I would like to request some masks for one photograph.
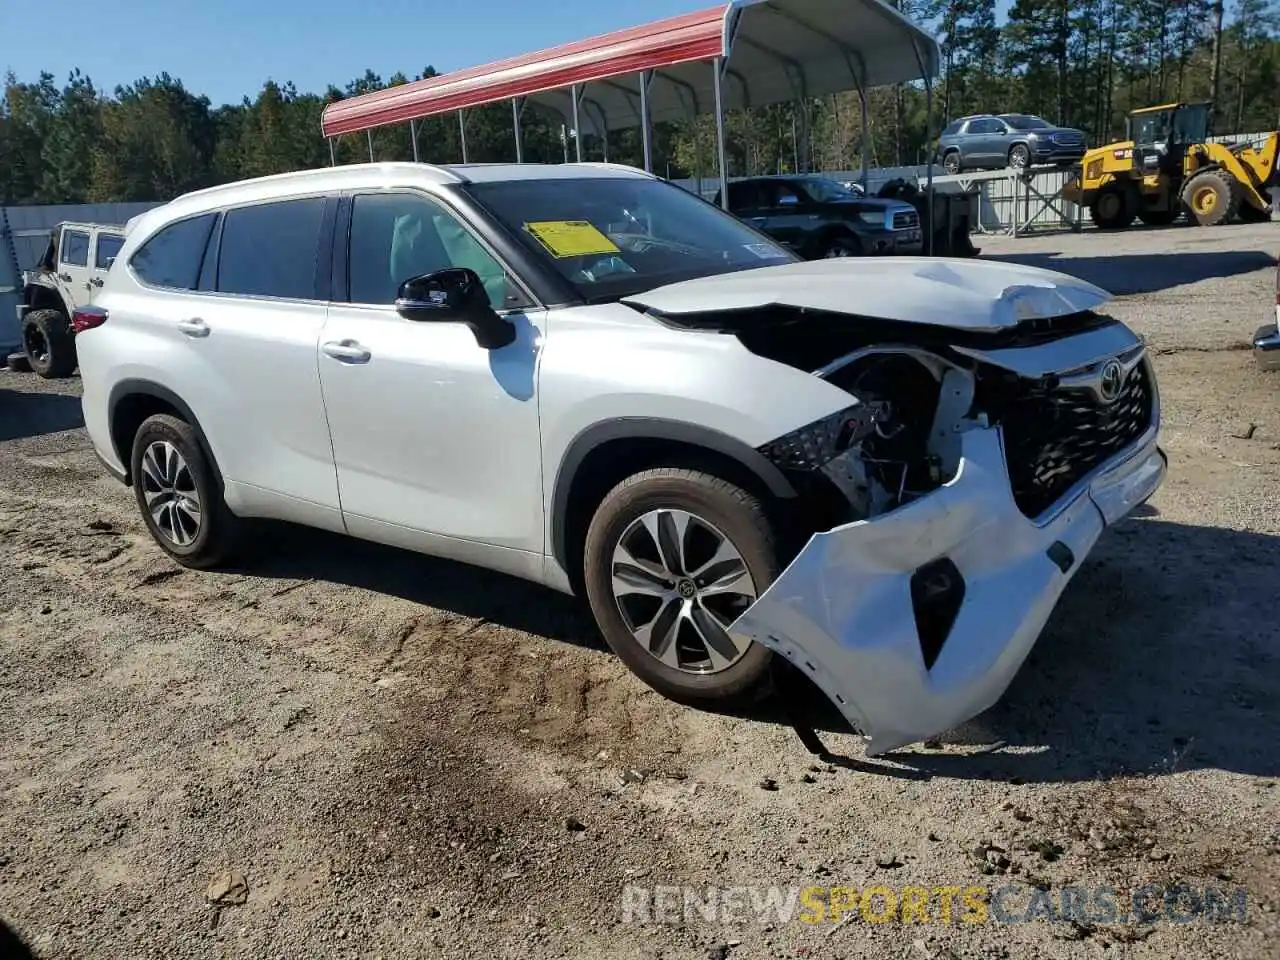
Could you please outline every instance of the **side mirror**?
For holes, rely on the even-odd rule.
[[[516,339],[515,327],[495,312],[480,277],[470,268],[447,268],[406,280],[399,288],[395,305],[398,313],[407,319],[425,322],[462,322],[471,329],[480,348],[492,350],[507,346]]]

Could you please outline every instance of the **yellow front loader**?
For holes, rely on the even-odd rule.
[[[1077,179],[1064,188],[1063,198],[1087,208],[1094,223],[1105,230],[1127,228],[1136,218],[1150,225],[1168,225],[1185,213],[1191,222],[1209,227],[1238,219],[1249,222],[1270,220],[1271,200],[1270,188],[1276,169],[1280,132],[1270,132],[1260,150],[1248,144],[1207,143],[1210,103],[1165,104],[1133,111],[1127,121],[1127,140],[1092,149],[1083,157]]]

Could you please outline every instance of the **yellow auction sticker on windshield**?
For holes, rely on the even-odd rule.
[[[561,258],[619,253],[619,249],[609,238],[588,221],[543,221],[525,223],[525,227],[554,257]]]

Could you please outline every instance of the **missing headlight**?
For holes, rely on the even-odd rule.
[[[871,403],[852,406],[782,436],[760,448],[761,453],[782,470],[806,472],[817,470],[876,431],[877,425],[885,422],[888,411],[887,404]]]

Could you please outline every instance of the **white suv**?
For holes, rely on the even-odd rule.
[[[1139,337],[1096,310],[1110,295],[1065,275],[991,262],[911,258],[806,262],[692,193],[630,168],[589,164],[552,166],[373,164],[276,176],[188,194],[134,222],[101,296],[76,318],[87,427],[105,467],[134,488],[145,522],[161,547],[187,566],[213,566],[230,556],[246,518],[275,517],[493,568],[586,597],[607,643],[649,685],[680,701],[719,705],[766,689],[771,657],[780,653],[809,675],[879,753],[948,729],[994,703],[1012,679],[1065,586],[1104,528],[1150,496],[1164,477],[1156,385]]]

